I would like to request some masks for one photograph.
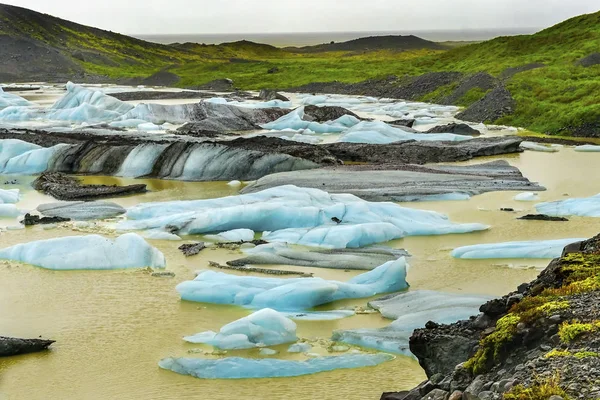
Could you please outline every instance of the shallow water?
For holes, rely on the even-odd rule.
[[[0,360],[0,399],[141,399],[205,398],[210,399],[253,398],[260,392],[262,398],[277,399],[289,398],[290,394],[299,399],[377,399],[383,392],[410,388],[425,378],[415,360],[403,356],[377,367],[331,372],[296,378],[229,381],[204,381],[160,370],[156,364],[162,357],[189,356],[188,351],[199,347],[182,342],[182,336],[220,327],[247,314],[244,309],[181,302],[174,288],[179,282],[193,278],[194,271],[207,268],[208,261],[222,262],[239,257],[238,251],[208,249],[197,256],[186,259],[176,248],[183,242],[153,242],[167,257],[169,270],[176,274],[176,278],[153,278],[147,271],[58,272],[0,261],[0,331],[4,335],[27,337],[45,336],[58,340],[50,352]],[[518,240],[551,239],[592,236],[600,230],[600,220],[577,218],[565,223],[518,221],[516,217],[534,211],[535,202],[513,202],[514,192],[500,192],[477,196],[468,201],[411,203],[405,206],[445,212],[456,222],[479,222],[491,225],[492,230],[472,234],[408,238],[390,243],[395,247],[408,249],[413,255],[408,279],[413,289],[430,289],[450,292],[501,295],[534,278],[549,260],[455,260],[448,255],[452,248],[471,244]],[[593,171],[600,167],[600,157],[593,153],[577,153],[567,147],[556,154],[531,152],[503,158],[521,169],[525,176],[546,186],[549,190],[540,194],[542,201],[595,195],[600,192],[600,183],[580,171]],[[237,193],[224,183],[187,183],[174,181],[142,180],[152,190],[146,194],[113,200],[127,207],[141,202],[220,197]],[[327,339],[335,329],[384,326],[390,323],[377,314],[357,316],[337,321],[299,322],[299,337],[311,340]],[[0,233],[0,247],[32,240],[79,234],[67,224],[52,231],[39,227]],[[54,200],[27,188],[32,178],[19,177],[19,186],[26,194],[18,206],[23,209],[34,209],[38,204]],[[309,271],[322,278],[345,280],[359,273],[297,267],[284,268]],[[135,180],[109,177],[85,177],[87,183],[131,183]],[[366,305],[367,300],[351,300],[329,305],[328,309]],[[327,341],[316,345],[315,352],[326,354]],[[279,357],[294,359],[302,356],[287,354],[283,345]],[[500,212],[500,207],[514,207],[519,213]],[[15,220],[0,220],[0,226],[14,224]],[[228,353],[255,356],[258,351]],[[106,232],[102,226],[91,232]],[[0,176],[0,183],[10,178]]]

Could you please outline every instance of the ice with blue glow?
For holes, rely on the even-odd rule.
[[[67,144],[61,144],[48,148],[44,148],[40,146],[19,140],[15,139],[0,140],[0,173],[7,174],[21,174],[25,175],[32,174],[37,174],[46,171],[50,160],[57,152],[64,148],[69,147]]]
[[[308,130],[315,133],[326,134],[340,133],[360,122],[357,118],[347,115],[345,115],[333,121],[329,121],[324,123],[320,123],[312,121],[304,121],[304,107],[300,107],[275,121],[262,125],[262,128],[269,130],[275,130],[279,131],[289,129],[298,131],[299,130]]]
[[[587,198],[575,198],[552,202],[542,203],[536,205],[536,210],[540,213],[552,216],[570,216],[593,217],[600,217],[600,194]]]
[[[20,244],[0,250],[0,259],[16,261],[54,270],[105,270],[148,267],[157,268],[164,268],[166,264],[164,255],[157,249],[151,246],[141,237],[136,234],[129,233],[112,240],[96,235],[64,237]]]
[[[236,305],[254,309],[269,308],[279,311],[295,311],[308,310],[319,305],[330,303],[339,300],[371,297],[378,294],[398,292],[407,288],[406,275],[407,265],[404,257],[398,260],[389,262],[373,270],[358,276],[346,282],[332,281],[319,278],[303,278],[289,279],[242,276],[233,275],[211,271],[206,271],[200,274],[192,281],[183,282],[176,287],[181,296],[182,300],[205,303]]]
[[[9,107],[27,107],[33,104],[21,97],[11,93],[4,92],[4,91],[0,86],[0,110]]]
[[[381,121],[374,121],[372,122],[362,122],[345,131],[339,140],[340,142],[355,143],[380,144],[388,144],[401,141],[413,140],[420,141],[462,141],[471,140],[472,136],[458,135],[446,133],[436,134],[418,134],[402,130],[401,128],[393,127]]]
[[[206,235],[206,239],[221,242],[249,242],[253,240],[255,236],[255,232],[249,229],[237,229],[224,232],[217,235]]]
[[[575,238],[571,239],[548,240],[536,241],[510,242],[501,243],[483,244],[463,247],[455,249],[452,253],[453,258],[466,259],[517,259],[521,258],[528,259],[550,259],[560,257],[564,248],[569,244],[586,240],[583,238]]]
[[[583,145],[581,146],[576,146],[574,150],[578,152],[600,152],[600,146],[598,145]]]
[[[393,203],[368,202],[350,194],[330,194],[321,190],[287,185],[268,189],[260,192],[207,200],[181,201],[141,204],[129,209],[127,213],[129,220],[119,223],[118,228],[124,230],[171,229],[181,234],[202,234],[239,229],[250,229],[256,232],[268,232],[267,236],[274,240],[284,240],[290,243],[300,240],[323,247],[333,247],[345,244],[362,245],[409,236],[464,233],[489,229],[483,224],[456,224],[449,221],[447,216],[435,212],[402,207]],[[338,226],[331,218],[342,220]],[[383,228],[379,232],[372,227]],[[299,229],[290,231],[285,229]]]
[[[100,91],[93,90],[68,82],[66,86],[67,93],[51,107],[54,110],[63,110],[76,109],[83,105],[88,105],[103,110],[120,115],[124,114],[133,109],[135,107],[128,103],[119,100]]]
[[[491,298],[482,296],[457,295],[431,291],[411,291],[394,296],[389,297],[369,303],[373,307],[379,310],[384,317],[396,319],[389,326],[378,329],[363,329],[334,331],[332,340],[393,353],[403,354],[410,356],[409,339],[412,335],[414,330],[425,326],[429,320],[441,324],[447,324],[466,319],[479,313],[479,307]]]
[[[516,201],[524,201],[522,202],[531,201],[535,201],[539,200],[539,195],[535,193],[531,192],[524,192],[526,193],[521,193],[515,196],[514,199]]]
[[[0,204],[14,204],[18,202],[20,198],[20,190],[18,189],[0,189]]]
[[[273,359],[249,359],[237,357],[218,359],[180,358],[169,358],[161,360],[158,365],[162,368],[183,375],[189,375],[201,379],[249,379],[291,377],[314,374],[328,371],[376,366],[394,359],[392,355],[380,353],[378,354],[350,354],[334,357],[318,357],[309,359],[305,361],[297,361]]]
[[[292,320],[274,310],[266,308],[256,312],[248,316],[233,322],[222,327],[218,333],[210,331],[197,334],[192,336],[184,337],[185,341],[197,344],[207,344],[224,350],[243,349],[277,345],[296,342],[297,340],[296,332],[297,326]]]
[[[13,204],[4,204],[0,203],[0,218],[11,218],[19,216],[21,213],[17,207]]]
[[[159,144],[150,143],[139,145],[131,151],[123,162],[119,170],[116,174],[116,176],[129,177],[138,178],[150,174],[157,159],[168,146],[165,144]]]

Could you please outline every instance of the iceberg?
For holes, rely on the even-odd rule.
[[[185,341],[197,344],[207,344],[222,349],[230,350],[237,349],[246,349],[260,347],[277,345],[294,342],[298,340],[296,333],[297,326],[292,320],[274,310],[266,308],[256,312],[249,316],[236,321],[222,327],[219,333],[210,331],[183,338]]]
[[[583,145],[581,146],[576,146],[574,150],[578,152],[600,152],[600,146],[598,145]]]
[[[330,281],[319,278],[304,278],[288,279],[239,276],[210,271],[206,271],[198,275],[194,280],[181,283],[176,288],[183,300],[204,303],[236,305],[254,309],[269,308],[279,311],[296,311],[307,310],[320,305],[344,299],[371,297],[378,294],[396,292],[409,288],[406,279],[406,273],[407,265],[405,259],[389,262],[371,271],[355,277],[347,282]]]
[[[15,139],[5,139],[0,141],[0,171],[3,171],[9,161],[14,158],[22,155],[34,150],[42,149],[42,147],[34,144]]]
[[[1,204],[0,202],[0,218],[11,218],[19,216],[21,213],[17,207],[13,204]]]
[[[115,203],[103,201],[93,201],[89,202],[81,201],[70,201],[68,202],[59,202],[43,204],[37,207],[37,211],[48,217],[55,217],[68,218],[72,220],[81,221],[112,218],[123,214],[127,211],[123,207]]]
[[[516,201],[535,201],[539,200],[539,195],[535,193],[531,192],[525,192],[527,193],[522,193],[515,196],[514,199]]]
[[[166,264],[164,255],[157,249],[151,246],[142,238],[135,234],[130,233],[118,237],[114,241],[98,235],[64,237],[21,244],[0,250],[0,259],[17,261],[53,270],[105,270],[148,267],[157,268],[164,268]]]
[[[53,110],[70,110],[77,109],[82,106],[91,106],[95,109],[107,111],[109,116],[114,114],[118,116],[126,113],[135,107],[131,104],[121,101],[100,91],[93,90],[68,82],[66,86],[67,93],[50,108]],[[110,120],[115,119],[110,117]]]
[[[394,359],[392,355],[380,353],[381,354],[350,354],[334,357],[320,357],[309,359],[305,361],[296,361],[273,359],[251,359],[239,358],[209,359],[187,358],[168,358],[160,361],[159,366],[163,369],[170,370],[182,375],[189,375],[201,379],[254,379],[263,378],[294,377],[341,369],[348,369],[375,366]]]
[[[4,91],[0,86],[0,110],[9,107],[28,107],[33,105],[32,103],[19,96],[15,95],[11,93],[4,92]]]
[[[166,232],[158,230],[151,230],[143,233],[143,237],[150,240],[176,241],[178,241],[182,240],[179,236]]]
[[[523,141],[520,146],[522,149],[535,151],[542,152],[556,152],[560,151],[559,148],[535,143],[533,142]]]
[[[311,345],[307,343],[297,343],[292,345],[288,348],[287,352],[292,353],[308,353],[311,349],[312,351],[312,345]]]
[[[0,167],[0,173],[8,174],[29,175],[39,174],[46,171],[53,157],[61,150],[72,147],[67,144],[59,144],[49,148],[40,148],[31,150],[11,158],[7,161],[3,168]]]
[[[567,245],[586,240],[585,238],[575,238],[573,239],[547,240],[543,241],[534,241],[512,242],[476,245],[457,248],[451,253],[454,258],[467,259],[509,259],[516,258],[539,259],[553,259],[561,256],[563,250]]]
[[[355,196],[346,194],[330,194],[320,190],[287,185],[267,189],[259,192],[215,199],[141,204],[129,209],[127,213],[128,220],[119,223],[118,228],[122,230],[143,230],[169,227],[180,234],[204,234],[239,229],[250,229],[256,232],[269,232],[264,236],[273,240],[333,247],[344,245],[360,246],[379,240],[385,241],[406,236],[451,234],[485,230],[487,226],[480,224],[456,224],[449,221],[447,216],[434,212],[402,207],[393,203],[367,202]],[[336,220],[342,221],[338,226]]]
[[[413,291],[393,296],[369,303],[371,306],[379,310],[385,317],[397,319],[387,327],[378,329],[336,330],[333,335],[332,340],[374,349],[410,356],[409,340],[415,329],[422,328],[430,321],[442,324],[449,324],[461,320],[467,319],[479,313],[479,307],[491,298],[483,296],[465,296],[429,291]]]
[[[275,130],[280,131],[288,129],[297,131],[300,130],[308,130],[315,133],[326,134],[340,133],[360,122],[357,118],[347,115],[345,115],[335,120],[324,123],[313,122],[304,120],[304,106],[297,109],[275,121],[262,125],[261,127],[268,130]]]
[[[18,202],[20,198],[20,193],[19,189],[0,189],[0,204],[14,204]]]
[[[600,217],[600,194],[587,198],[576,198],[553,202],[541,203],[536,205],[536,210],[540,213],[555,217],[564,216],[598,217]]]
[[[249,242],[253,240],[255,236],[255,232],[249,229],[237,229],[232,231],[223,232],[217,235],[207,235],[205,239],[221,242]]]
[[[340,136],[339,142],[354,143],[381,144],[388,144],[401,141],[413,140],[422,141],[464,141],[473,139],[469,136],[450,134],[446,133],[436,134],[420,134],[408,132],[399,128],[393,127],[384,122],[378,121],[372,122],[361,122],[353,127],[345,131],[341,138]]]
[[[116,176],[137,178],[142,177],[151,173],[156,162],[159,157],[168,146],[168,145],[150,143],[136,146],[128,155],[127,157],[123,162],[120,169],[116,174]]]

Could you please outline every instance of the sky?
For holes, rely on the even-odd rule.
[[[547,27],[574,16],[600,10],[600,2],[596,0],[105,0],[97,1],[75,0],[0,0],[0,2],[29,8],[83,24],[126,34],[258,33],[301,32],[399,31],[403,32],[441,30],[527,28]]]

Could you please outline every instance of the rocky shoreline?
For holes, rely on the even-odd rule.
[[[429,379],[410,391],[383,394],[381,400],[474,400],[525,399],[540,400],[599,399],[600,394],[600,310],[597,305],[600,298],[600,235],[587,241],[573,244],[566,247],[561,258],[553,260],[534,282],[520,285],[516,291],[482,305],[478,316],[449,325],[438,325],[431,322],[424,328],[415,331],[410,339],[410,348],[427,374]]]

